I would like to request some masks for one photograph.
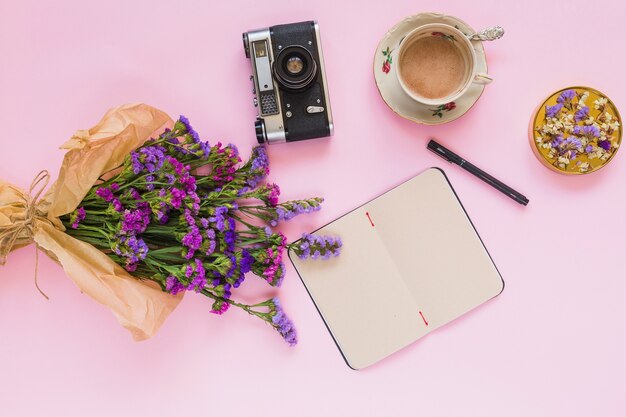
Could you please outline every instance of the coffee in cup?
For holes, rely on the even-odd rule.
[[[436,106],[454,101],[465,93],[472,83],[485,84],[492,80],[488,75],[476,73],[476,54],[470,41],[461,31],[449,25],[436,23],[424,25],[413,30],[402,40],[398,56],[398,78],[402,87],[407,94],[415,100],[424,104]]]

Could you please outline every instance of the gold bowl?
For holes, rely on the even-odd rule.
[[[621,118],[615,105],[608,97],[599,91],[588,87],[568,87],[555,92],[542,102],[534,112],[529,125],[529,140],[534,153],[542,164],[554,171],[568,175],[578,175],[592,173],[607,165],[613,158],[621,145],[622,135]]]

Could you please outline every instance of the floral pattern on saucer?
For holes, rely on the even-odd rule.
[[[436,108],[430,110],[433,112],[433,116],[437,116],[441,118],[443,117],[444,112],[448,112],[453,110],[456,108],[456,104],[454,101],[439,106]]]
[[[455,17],[436,13],[421,13],[404,19],[387,32],[378,45],[374,59],[374,75],[377,87],[381,96],[387,105],[398,115],[419,124],[432,125],[447,123],[458,118],[467,112],[475,103],[481,95],[485,87],[484,85],[475,84],[471,85],[466,94],[453,102],[434,107],[415,102],[401,87],[397,77],[397,55],[399,51],[399,46],[406,35],[414,29],[420,26],[431,23],[444,23],[455,27],[465,34],[476,32],[468,24]],[[478,73],[487,73],[487,64],[482,41],[472,41],[478,59],[477,68]]]
[[[386,49],[382,51],[382,55],[386,57],[384,63],[383,61],[382,71],[387,74],[390,71],[392,62],[392,55],[393,50],[391,50],[388,46]]]

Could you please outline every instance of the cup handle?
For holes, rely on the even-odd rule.
[[[481,85],[485,85],[491,83],[493,80],[493,78],[486,74],[485,74],[480,73],[475,75],[474,79],[472,81],[473,83]]]

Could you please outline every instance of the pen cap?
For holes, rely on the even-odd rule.
[[[427,149],[428,149],[442,158],[449,162],[453,163],[460,164],[464,161],[461,157],[435,141],[435,140],[431,139],[427,145]]]

